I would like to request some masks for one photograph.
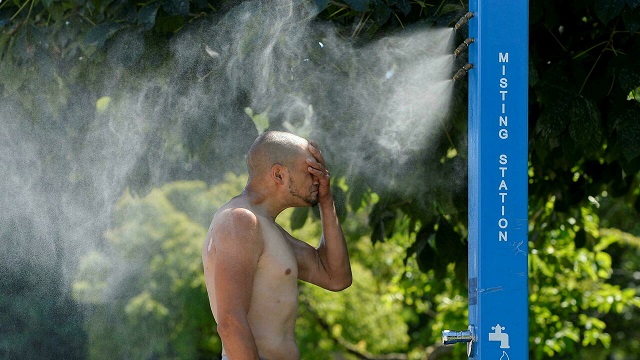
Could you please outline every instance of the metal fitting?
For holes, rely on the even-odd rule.
[[[462,78],[466,75],[468,71],[474,67],[473,64],[468,63],[465,65],[455,73],[452,79],[454,81],[456,81]]]
[[[467,38],[457,47],[453,53],[454,57],[457,57],[464,51],[468,48],[470,44],[474,42],[474,38]]]
[[[449,345],[459,343],[467,343],[467,353],[468,357],[472,357],[474,348],[474,345],[477,340],[475,335],[473,326],[468,326],[468,330],[462,331],[456,331],[446,330],[442,331],[442,343],[445,345]]]
[[[458,30],[470,20],[474,15],[474,13],[472,12],[468,12],[454,25],[455,30]]]

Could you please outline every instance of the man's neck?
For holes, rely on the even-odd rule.
[[[255,190],[254,188],[248,185],[244,190],[241,196],[245,198],[249,204],[252,210],[258,215],[266,217],[271,219],[275,221],[275,219],[280,212],[285,209],[273,203],[273,199],[271,198],[264,192]]]

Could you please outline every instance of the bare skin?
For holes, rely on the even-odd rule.
[[[333,197],[330,190],[330,178],[321,153],[316,144],[291,134],[271,132],[267,137],[285,138],[286,152],[271,147],[255,145],[250,151],[248,163],[250,177],[245,190],[218,210],[214,216],[203,247],[203,264],[210,304],[223,344],[223,354],[231,360],[296,360],[300,357],[295,338],[295,324],[298,306],[298,280],[303,280],[332,291],[339,291],[351,285],[352,277],[345,240],[336,215]],[[284,209],[291,207],[312,206],[317,204],[320,210],[323,234],[316,248],[291,236],[274,221]]]

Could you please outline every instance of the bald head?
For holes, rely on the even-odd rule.
[[[309,143],[306,139],[290,133],[277,131],[267,131],[257,137],[250,149],[247,158],[247,164],[250,177],[258,177],[270,170],[272,166],[278,164],[287,167],[291,165],[293,160],[301,156],[305,155],[306,150]]]

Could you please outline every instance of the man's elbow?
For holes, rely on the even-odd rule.
[[[333,282],[330,287],[329,290],[336,292],[341,291],[346,289],[352,285],[352,275],[350,271],[349,273]]]
[[[220,320],[217,324],[217,331],[220,337],[224,340],[238,335],[243,333],[248,324],[244,321],[235,316],[227,315],[229,316],[221,316]]]

